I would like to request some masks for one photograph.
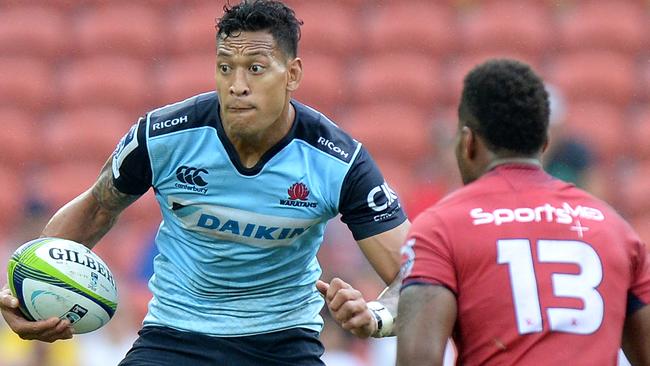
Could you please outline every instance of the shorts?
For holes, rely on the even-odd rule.
[[[147,326],[140,330],[138,338],[119,366],[280,366],[325,366],[320,358],[325,350],[316,331],[300,328],[296,328],[275,332],[257,335],[238,337],[215,337],[197,333],[180,331],[165,327],[155,326]]]

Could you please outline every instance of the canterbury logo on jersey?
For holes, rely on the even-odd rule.
[[[605,218],[604,214],[598,209],[579,205],[574,208],[569,204],[565,202],[561,207],[555,207],[548,203],[533,208],[527,207],[521,207],[512,209],[508,208],[500,208],[490,211],[486,211],[482,208],[473,208],[469,213],[474,225],[493,224],[498,226],[505,223],[520,222],[520,223],[535,222],[553,222],[561,224],[569,224],[573,223],[574,218],[598,221],[603,221]]]
[[[209,174],[207,170],[202,168],[198,168],[187,166],[180,166],[176,171],[176,176],[177,180],[182,183],[176,183],[175,187],[198,193],[207,193],[208,188],[200,188],[209,185],[205,180],[202,175],[205,174],[205,175]]]

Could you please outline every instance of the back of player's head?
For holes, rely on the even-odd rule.
[[[476,67],[465,77],[459,112],[463,123],[472,129],[483,138],[490,149],[496,152],[504,150],[524,154],[532,154],[540,151],[546,142],[549,119],[549,97],[542,80],[528,65],[514,60],[497,59],[488,61]]]
[[[235,36],[240,32],[268,31],[272,35],[280,49],[289,57],[293,58],[297,56],[298,41],[300,38],[300,27],[302,22],[297,19],[293,10],[281,2],[273,0],[244,0],[238,4],[233,6],[228,4],[224,6],[224,15],[218,21],[216,26],[217,30],[217,41],[224,37]]]

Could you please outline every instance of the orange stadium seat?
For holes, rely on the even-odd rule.
[[[645,109],[638,111],[634,114],[629,127],[630,129],[627,135],[631,139],[632,151],[632,156],[635,158],[650,161],[650,106],[646,106]]]
[[[650,62],[644,62],[641,67],[639,75],[639,79],[637,85],[638,94],[640,99],[644,100],[646,104],[650,104]]]
[[[121,217],[122,220],[132,223],[144,228],[149,228],[151,233],[155,232],[161,220],[161,215],[159,207],[152,190],[150,190],[142,196],[126,210],[124,212]]]
[[[158,94],[158,104],[168,104],[182,100],[196,94],[214,90],[215,89],[216,55],[211,48],[202,53],[173,58],[168,61],[161,64],[156,78]]]
[[[124,57],[95,56],[72,61],[63,68],[60,75],[61,83],[61,98],[65,107],[75,107],[85,105],[111,106],[117,108],[126,108],[134,110],[143,109],[151,104],[156,91],[150,74],[149,65],[136,59]]]
[[[561,47],[566,50],[600,50],[621,52],[632,57],[647,49],[650,38],[650,13],[637,3],[629,1],[590,1],[588,2],[578,3],[561,17],[559,23],[559,35],[558,40]]]
[[[0,146],[0,165],[7,168],[18,172],[27,170],[40,159],[42,154],[41,148],[34,146],[41,141],[40,133],[42,128],[39,124],[38,115],[23,109],[8,107],[6,108],[0,108],[0,115],[3,116],[4,121],[2,129],[3,140]]]
[[[299,55],[306,55],[310,53],[330,54],[345,57],[354,56],[360,46],[361,34],[358,30],[360,26],[360,22],[356,6],[342,1],[332,2],[324,0],[313,0],[296,2],[295,10],[298,18],[304,22],[301,28],[301,40],[299,44]]]
[[[630,146],[626,140],[625,119],[624,110],[613,104],[607,104],[603,102],[589,102],[577,103],[569,104],[564,122],[566,125],[564,128],[565,132],[586,143],[587,147],[594,151],[599,159],[602,161],[614,162],[618,159],[620,159]]]
[[[42,197],[44,204],[51,210],[57,210],[72,199],[91,187],[92,184],[97,178],[101,169],[101,164],[90,162],[78,162],[68,161],[48,164],[39,169],[32,178],[33,189],[38,197]]]
[[[60,10],[46,6],[16,6],[0,11],[0,48],[4,55],[21,56],[30,56],[48,59],[58,58],[66,54],[69,44],[69,30],[65,14]]]
[[[324,55],[311,54],[303,57],[303,78],[295,96],[299,101],[315,108],[330,117],[336,112],[344,108],[347,101],[344,93],[350,89],[346,82],[348,78],[346,65],[338,58]]]
[[[9,57],[3,54],[0,58],[0,106],[7,106],[26,109],[33,112],[42,111],[52,105],[53,101],[54,85],[53,69],[51,65],[46,62],[34,58],[18,57]]]
[[[208,2],[204,3],[192,4],[183,7],[171,17],[168,25],[166,28],[166,37],[169,41],[169,46],[171,52],[178,53],[199,53],[213,51],[215,53],[216,41],[215,18],[219,17],[223,14],[222,6],[215,2]]]
[[[22,172],[18,172],[3,165],[0,165],[0,182],[2,182],[2,188],[0,191],[0,207],[3,207],[0,211],[0,233],[6,233],[5,229],[12,228],[13,225],[19,223],[24,213],[24,207],[27,200],[26,195],[28,186],[25,183],[27,179]]]
[[[445,95],[445,85],[441,68],[437,60],[420,53],[409,54],[401,53],[393,55],[388,54],[372,55],[360,60],[351,79],[350,96],[358,103],[393,102],[409,103],[422,108],[432,109]]]
[[[365,45],[374,53],[381,52],[394,53],[407,52],[421,52],[432,57],[442,58],[454,51],[461,40],[458,34],[455,15],[451,7],[447,4],[436,2],[421,1],[410,3],[406,7],[404,2],[391,2],[374,7],[369,10],[367,25]]]
[[[85,161],[89,163],[94,163],[99,169],[113,151],[121,137],[128,131],[130,125],[136,122],[137,118],[123,111],[109,108],[80,108],[65,110],[49,119],[43,127],[43,141],[48,150],[45,159],[52,163],[64,161]]]
[[[650,200],[645,199],[650,183],[650,161],[643,161],[633,167],[629,167],[623,175],[619,187],[625,187],[619,190],[620,198],[620,206],[624,213],[628,215],[643,215],[647,218],[650,213]],[[648,226],[647,221],[644,226]]]
[[[539,60],[548,50],[554,40],[554,29],[550,13],[546,7],[540,6],[532,2],[522,2],[495,2],[476,6],[473,10],[461,23],[462,43],[466,54],[505,52],[525,55],[534,60]]]
[[[634,60],[619,54],[608,52],[587,52],[581,52],[558,55],[551,64],[548,70],[547,80],[557,86],[567,98],[568,102],[586,100],[591,100],[616,103],[620,106],[624,106],[631,102],[637,88],[636,83],[637,77]]]
[[[122,3],[106,2],[108,3],[95,6],[81,12],[77,19],[75,30],[76,45],[81,53],[87,55],[124,55],[148,58],[157,57],[167,44],[162,21],[157,9],[153,7],[135,3]]]
[[[431,150],[432,139],[429,133],[430,129],[429,116],[424,110],[406,104],[386,103],[358,106],[354,108],[339,119],[342,126],[356,139],[362,142],[375,158],[379,159],[384,158],[400,160],[401,164],[413,166],[421,159],[427,157]]]

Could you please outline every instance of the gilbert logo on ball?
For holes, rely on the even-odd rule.
[[[19,299],[21,310],[29,320],[42,320],[54,317],[69,319],[76,333],[85,333],[93,331],[103,326],[112,318],[118,304],[118,294],[114,278],[109,268],[98,256],[85,246],[73,241],[55,238],[40,238],[24,244],[15,251],[8,264],[8,282],[13,295]]]

